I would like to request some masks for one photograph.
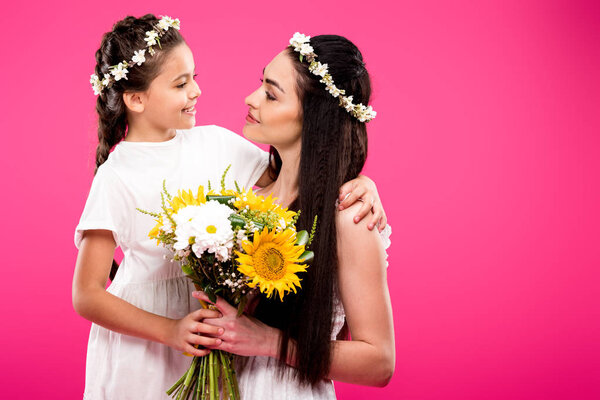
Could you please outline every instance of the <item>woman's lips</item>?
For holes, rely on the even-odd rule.
[[[246,121],[253,124],[258,124],[259,122],[252,116],[250,112],[249,112],[246,117]]]

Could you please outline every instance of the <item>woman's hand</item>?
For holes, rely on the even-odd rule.
[[[277,357],[279,349],[279,331],[255,319],[244,314],[238,318],[237,313],[237,308],[234,307],[218,296],[215,305],[222,315],[222,317],[206,318],[204,322],[224,330],[224,332],[218,336],[221,341],[219,344],[205,346],[213,349],[217,349],[243,356],[264,356]],[[207,295],[201,291],[196,291],[191,294],[196,298],[210,303],[210,301]]]
[[[189,314],[183,318],[178,320],[172,320],[165,344],[178,350],[196,356],[206,356],[210,351],[209,349],[195,348],[199,345],[209,348],[213,348],[221,344],[221,339],[215,337],[223,334],[223,329],[206,322],[208,318],[218,318],[222,315],[218,311],[206,309],[200,309]]]
[[[361,174],[357,178],[346,183],[340,187],[339,202],[339,210],[343,210],[349,207],[357,201],[361,201],[363,203],[359,211],[354,218],[354,222],[357,223],[360,221],[372,210],[373,213],[367,226],[370,231],[377,225],[380,232],[384,229],[387,223],[387,218],[384,210],[374,182],[369,178]]]

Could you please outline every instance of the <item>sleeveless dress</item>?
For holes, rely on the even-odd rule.
[[[163,180],[172,195],[179,189],[196,189],[210,180],[213,187],[219,188],[222,174],[228,165],[232,165],[226,180],[227,187],[234,188],[234,178],[241,187],[251,188],[268,165],[268,154],[233,132],[216,126],[203,126],[177,132],[175,137],[169,141],[156,143],[120,142],[95,175],[85,207],[75,233],[75,244],[79,248],[84,230],[103,229],[112,231],[115,241],[125,254],[117,274],[107,291],[142,309],[169,318],[178,319],[199,308],[199,302],[190,295],[194,287],[183,274],[179,264],[164,259],[170,253],[147,236],[154,223],[153,217],[137,212],[136,208],[152,211],[160,211]],[[165,392],[189,367],[191,358],[163,344],[117,333],[92,323],[88,344],[84,400],[138,400],[169,399]]]
[[[248,357],[243,366],[237,372],[241,398],[243,400],[275,399],[280,400],[325,400],[336,399],[333,381],[325,380],[314,386],[302,386],[291,376],[292,367],[288,367],[282,379],[278,376],[278,361],[274,358],[260,356],[262,357]],[[345,314],[341,300],[337,296],[334,300],[334,308],[332,337],[334,341],[345,323]],[[380,234],[385,250],[390,246],[391,227],[388,224]]]

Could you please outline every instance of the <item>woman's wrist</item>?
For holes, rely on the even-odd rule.
[[[276,329],[277,328],[268,327],[268,333],[266,337],[265,344],[265,348],[264,355],[272,358],[279,359],[280,340],[281,334],[280,330]]]

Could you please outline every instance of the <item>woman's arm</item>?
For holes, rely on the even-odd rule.
[[[385,386],[390,380],[394,370],[395,352],[393,320],[390,297],[387,283],[386,256],[381,239],[377,231],[368,231],[362,226],[365,222],[355,224],[352,219],[358,205],[354,205],[348,209],[339,212],[337,218],[338,266],[338,275],[340,294],[352,340],[348,341],[335,341],[333,356],[329,377],[335,380],[373,386]]]
[[[154,341],[168,345],[176,349],[198,356],[206,355],[209,351],[196,349],[194,345],[216,345],[221,340],[197,335],[196,332],[213,335],[219,335],[219,329],[202,322],[203,318],[214,318],[219,316],[219,312],[208,310],[198,310],[179,320],[175,320],[157,315],[138,308],[116,296],[108,293],[105,289],[113,258],[116,245],[111,232],[107,230],[87,230],[84,234],[80,247],[76,264],[72,287],[73,304],[75,311],[83,317],[95,323],[113,331]]]

